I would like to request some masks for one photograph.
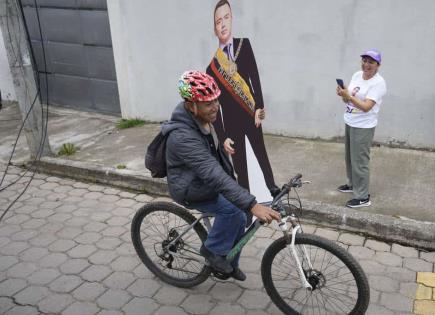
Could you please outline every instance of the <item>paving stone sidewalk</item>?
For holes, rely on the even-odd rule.
[[[0,314],[164,314],[280,314],[265,292],[261,281],[260,268],[262,253],[273,240],[282,235],[274,226],[260,229],[253,240],[247,246],[242,254],[241,265],[248,277],[246,282],[227,281],[219,282],[210,279],[193,289],[180,289],[165,284],[152,275],[140,261],[131,243],[130,224],[135,211],[145,203],[155,200],[152,196],[124,191],[108,187],[37,174],[27,191],[0,223]],[[368,276],[371,288],[371,303],[367,314],[413,314],[418,286],[417,271],[429,275],[434,273],[435,252],[429,253],[414,248],[367,239],[359,235],[306,225],[305,230],[338,242],[357,258]],[[24,177],[19,183],[0,193],[0,214],[23,188],[28,177]],[[6,182],[12,182],[22,171],[13,167],[6,178]],[[424,309],[418,306],[419,315],[430,312],[430,308]]]

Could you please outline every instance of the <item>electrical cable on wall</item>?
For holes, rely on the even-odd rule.
[[[44,119],[44,111],[42,99],[41,100],[41,116],[42,132],[38,150],[34,161],[32,161],[31,165],[13,184],[19,181],[29,170],[33,169],[32,174],[21,192],[4,211],[0,218],[0,222],[11,208],[27,190],[35,175],[36,171],[35,162],[40,160],[47,136],[48,124],[49,102],[49,90],[48,82],[47,65],[44,41],[43,39],[39,13],[39,7],[36,0],[34,0],[42,49],[43,58],[44,62],[46,90],[46,103],[45,122]],[[0,188],[7,173],[7,169],[13,156],[17,142],[26,121],[30,113],[33,108],[38,96],[42,96],[39,77],[39,71],[36,69],[37,92],[33,101],[24,119],[14,146],[14,148],[0,184]],[[25,22],[23,19],[23,23],[31,52],[30,53],[36,67],[37,66],[30,40],[29,32]],[[21,13],[21,15],[24,19],[24,12],[21,0],[14,1]],[[23,74],[24,76],[24,68],[23,64],[19,64]],[[26,95],[28,95],[28,90],[26,84]],[[11,186],[10,183],[5,189]],[[10,33],[9,35],[11,39]]]
[[[34,98],[31,105],[24,118],[19,131],[16,139],[9,159],[5,170],[1,180],[0,181],[0,192],[15,184],[22,178],[26,175],[30,168],[30,167],[14,181],[5,187],[1,187],[5,178],[15,152],[15,149],[20,136],[25,124],[28,119],[36,101],[38,96],[40,95],[40,82],[39,77],[38,70],[33,69],[37,84],[37,93]],[[13,63],[15,65],[18,61],[19,68],[23,77],[25,76],[23,63],[20,63],[19,53],[21,50],[21,27],[20,18],[17,14],[17,20],[19,32],[19,37],[14,36],[15,40],[19,42],[17,43],[18,49],[18,54],[15,50],[13,44],[14,42],[10,30],[9,23],[9,19],[14,18],[6,14],[6,23],[8,35],[9,40],[11,44],[11,49],[15,59]],[[17,8],[15,9],[19,10],[24,18],[24,11],[20,1],[19,6],[17,2],[13,0]],[[29,44],[33,64],[37,66],[32,46]],[[30,43],[30,39],[29,34],[26,23],[23,21],[27,37],[28,42]],[[27,99],[29,95],[28,88],[26,81],[24,79],[25,90],[26,94],[25,99]],[[31,161],[30,166],[33,166],[34,161]],[[42,110],[42,101],[41,103],[41,112]]]
[[[29,116],[33,108],[39,94],[39,91],[35,96],[35,97],[31,105],[29,110],[26,115],[26,116],[21,125],[15,141],[13,147],[12,151],[10,156],[5,170],[1,180],[0,183],[0,192],[7,189],[8,188],[16,183],[22,178],[23,178],[28,171],[29,171],[30,167],[22,174],[15,180],[3,187],[1,187],[7,173],[7,171],[9,167],[10,164],[11,166],[11,161],[15,152],[16,146],[22,131],[24,127],[25,123]]]

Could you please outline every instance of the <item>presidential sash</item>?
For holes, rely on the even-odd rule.
[[[215,76],[242,108],[252,116],[255,117],[255,101],[246,82],[237,71],[237,66],[234,61],[230,61],[222,49],[218,48],[213,59],[210,64],[210,68]],[[238,57],[241,47],[243,39],[242,39],[235,55],[235,60]]]

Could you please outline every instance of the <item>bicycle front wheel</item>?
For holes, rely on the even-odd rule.
[[[192,287],[201,283],[207,279],[211,272],[209,267],[205,263],[205,259],[200,255],[199,250],[202,244],[207,237],[207,233],[202,225],[198,222],[193,227],[189,228],[195,221],[195,217],[185,209],[172,203],[160,202],[147,204],[138,210],[133,219],[131,227],[132,242],[138,255],[147,268],[163,281],[172,285],[185,288]],[[182,235],[186,230],[186,234]]]
[[[268,294],[277,307],[286,314],[364,314],[369,304],[369,288],[368,281],[361,267],[349,253],[341,247],[330,241],[314,235],[298,234],[295,241],[295,249],[304,273],[307,280],[314,289],[310,290],[302,286],[297,270],[297,266],[289,245],[284,237],[273,242],[264,254],[261,268],[263,283]]]

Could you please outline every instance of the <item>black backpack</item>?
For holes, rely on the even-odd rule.
[[[161,131],[160,131],[153,140],[148,147],[146,152],[145,159],[145,164],[146,168],[150,170],[152,178],[163,178],[167,176],[166,153],[166,144],[169,133],[163,135]]]

